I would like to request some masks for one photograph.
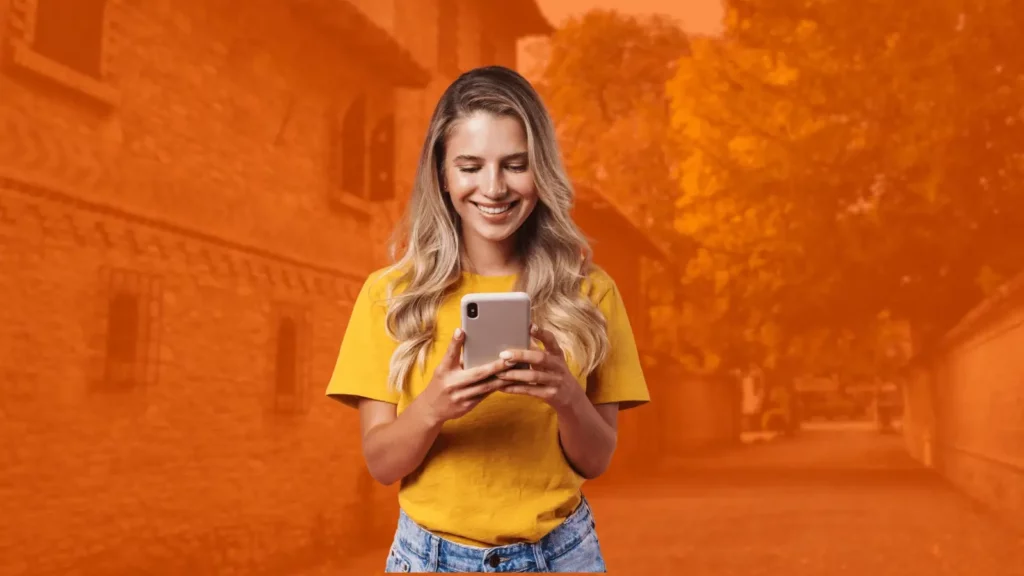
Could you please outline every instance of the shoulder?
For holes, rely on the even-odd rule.
[[[391,288],[394,283],[401,275],[401,270],[392,266],[377,269],[369,273],[364,280],[360,293],[360,298],[365,305],[385,304],[388,299]]]
[[[591,264],[581,284],[581,292],[596,304],[606,301],[608,296],[613,296],[618,293],[618,288],[614,280],[610,274],[602,268],[595,264]]]

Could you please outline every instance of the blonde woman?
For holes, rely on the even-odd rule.
[[[392,246],[394,265],[370,274],[355,302],[327,394],[359,410],[363,452],[371,475],[386,486],[400,480],[398,528],[385,566],[388,572],[604,572],[605,568],[592,513],[581,491],[582,484],[606,471],[617,443],[616,412],[650,400],[621,295],[610,277],[591,263],[589,245],[571,218],[572,190],[562,165],[551,120],[533,87],[517,73],[504,67],[484,67],[464,73],[445,91],[433,113],[406,215]],[[535,345],[529,350],[508,350],[505,358],[472,370],[461,367],[460,298],[466,293],[523,290],[532,297]]]

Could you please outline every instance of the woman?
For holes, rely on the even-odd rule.
[[[650,400],[621,296],[611,278],[591,264],[589,246],[570,216],[572,191],[560,159],[551,120],[531,85],[517,73],[504,67],[484,67],[464,73],[443,93],[431,120],[406,217],[392,247],[392,255],[403,254],[393,266],[370,274],[356,300],[326,394],[359,409],[363,452],[371,475],[386,486],[400,480],[398,529],[387,562],[387,572],[481,571],[602,572],[606,570],[590,509],[580,490],[585,479],[595,478],[607,468],[616,446],[616,411]],[[469,292],[527,291],[532,298],[535,345],[529,350],[512,350],[491,364],[467,370],[461,366],[460,298]]]

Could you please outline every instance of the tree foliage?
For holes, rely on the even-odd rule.
[[[858,336],[866,359],[877,334],[894,320],[906,320],[930,341],[946,330],[999,281],[1024,269],[1024,205],[1020,181],[1024,167],[1024,69],[1017,35],[1022,17],[1009,0],[968,4],[955,1],[750,0],[732,3],[725,38],[695,40],[670,84],[673,132],[681,149],[677,230],[696,239],[702,247],[687,274],[705,318],[695,332],[714,348],[734,351],[733,362],[793,359],[811,365],[807,351],[829,341],[829,351],[841,358],[845,334]]]
[[[688,38],[674,22],[664,17],[637,18],[612,11],[596,10],[566,22],[550,39],[546,64],[536,85],[556,122],[567,169],[577,186],[598,191],[610,200],[637,225],[648,229],[663,245],[674,238],[672,208],[678,191],[670,173],[676,154],[669,148],[668,125],[669,110],[665,84],[672,77],[676,63],[688,50]]]
[[[745,368],[752,364],[808,372],[880,366],[891,361],[895,326],[908,322],[925,343],[931,343],[1002,282],[1024,270],[1024,47],[1020,38],[1024,16],[1013,0],[730,0],[723,37],[689,39],[670,21],[658,18],[642,20],[600,10],[570,22],[552,38],[549,60],[538,86],[556,120],[569,169],[576,182],[600,190],[667,244],[686,237],[700,248],[685,256],[685,303],[678,311],[690,343],[703,351],[700,367],[711,369]]]

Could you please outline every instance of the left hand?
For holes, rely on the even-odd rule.
[[[586,394],[572,374],[566,363],[564,355],[551,332],[541,329],[536,325],[531,325],[531,335],[544,345],[544,351],[532,346],[529,350],[507,350],[500,355],[510,367],[516,364],[529,364],[529,369],[510,369],[497,377],[511,383],[500,389],[508,393],[529,395],[544,400],[558,412],[568,408]]]

